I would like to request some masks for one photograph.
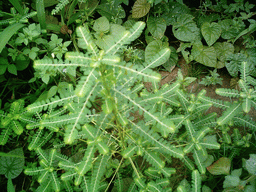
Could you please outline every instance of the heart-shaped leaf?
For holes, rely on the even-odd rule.
[[[140,18],[144,16],[149,12],[150,8],[150,3],[147,2],[147,0],[137,0],[134,4],[133,8],[132,9],[132,17],[135,18]]]
[[[16,178],[22,171],[24,166],[25,161],[24,160],[24,154],[22,148],[18,148],[16,149],[11,151],[7,154],[6,155],[1,157],[0,160],[0,174],[4,174],[6,178],[10,177],[12,179]]]
[[[161,39],[163,37],[167,26],[166,27],[166,23],[164,19],[160,17],[149,17],[147,24],[148,29],[150,33],[151,33],[154,38]]]
[[[192,15],[188,14],[182,14],[177,18],[177,22],[173,25],[173,33],[176,38],[182,41],[192,42],[193,41],[200,39],[200,33],[199,29],[196,24],[193,20],[194,17]]]
[[[229,158],[225,157],[221,157],[221,158],[208,167],[207,168],[207,169],[211,174],[216,175],[221,175],[223,174],[228,175],[230,171],[231,161]]]
[[[209,46],[213,45],[219,38],[221,34],[221,28],[219,24],[214,22],[210,23],[207,22],[202,25],[201,30],[203,36],[206,41],[206,42],[208,45]]]
[[[216,52],[214,48],[214,47],[201,46],[195,45],[194,45],[192,50],[192,54],[194,57],[195,61],[196,61],[200,63],[209,67],[220,68],[217,64],[217,57]]]

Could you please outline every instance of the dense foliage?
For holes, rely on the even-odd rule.
[[[200,1],[200,6],[180,0],[138,0],[134,1],[122,0],[50,0],[10,0],[0,3],[2,7],[0,11],[0,80],[1,84],[0,115],[0,164],[1,186],[8,191],[117,191],[121,192],[150,191],[207,192],[212,191],[256,191],[256,134],[255,110],[256,106],[256,44],[254,38],[256,27],[254,5],[243,0],[227,1],[223,0],[209,1]],[[179,70],[175,81],[162,85],[159,70],[172,71],[173,66],[179,65],[179,56],[184,58],[187,66],[193,65],[206,66],[211,76],[205,76],[200,83],[206,86],[221,85],[222,80],[216,70],[224,70],[237,79],[236,85],[229,88],[218,88],[214,91],[224,99],[220,100],[208,96],[205,89],[195,93],[190,92],[187,87],[196,81],[196,78],[185,75]],[[219,113],[212,112],[213,107],[221,109]]]

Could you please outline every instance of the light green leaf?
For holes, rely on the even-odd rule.
[[[228,175],[229,176],[225,176],[225,179],[223,183],[223,188],[236,187],[238,186],[240,182],[240,178],[236,176]]]
[[[0,158],[0,174],[4,174],[6,178],[10,177],[12,179],[16,178],[22,171],[24,166],[25,161],[24,160],[24,155],[23,150],[22,148],[18,148],[9,152],[8,154],[12,155],[16,155],[16,157],[11,157],[13,156],[7,157],[9,156],[4,156]],[[18,156],[20,157],[17,157]]]
[[[8,64],[8,72],[10,72],[12,74],[17,75],[17,69],[15,65],[14,64],[10,64],[9,66]]]
[[[160,17],[149,17],[148,21],[147,22],[147,26],[149,31],[152,35],[154,38],[161,39],[163,37],[167,26],[166,27],[166,23],[164,19]]]
[[[7,191],[10,192],[15,192],[15,189],[13,184],[12,181],[11,177],[9,175],[7,186]]]
[[[44,83],[47,84],[48,84],[50,77],[50,75],[48,74],[43,74],[45,75],[41,78]]]
[[[3,49],[6,45],[10,38],[21,28],[25,26],[24,24],[16,23],[12,25],[11,25],[4,29],[5,30],[1,33],[0,34],[0,43],[1,41],[0,48],[0,53],[1,53]]]
[[[250,157],[247,161],[246,159],[246,164],[245,166],[248,172],[252,174],[252,175],[256,175],[256,154],[250,154]]]
[[[221,175],[223,174],[228,175],[230,171],[231,164],[231,160],[229,158],[225,157],[221,157],[221,158],[208,167],[207,166],[207,170],[212,174],[215,175]]]
[[[172,30],[175,37],[180,40],[190,42],[201,39],[200,38],[200,31],[196,24],[193,20],[194,17],[192,15],[186,14],[181,14],[177,19],[177,21],[173,26]]]
[[[229,121],[237,114],[241,111],[241,103],[237,104],[234,104],[228,108],[229,109],[225,111],[222,116],[217,119],[217,124],[219,125],[223,125],[227,123]]]
[[[132,9],[132,17],[135,18],[140,18],[144,16],[149,12],[150,8],[150,3],[147,2],[147,0],[136,0]]]
[[[204,23],[201,27],[201,31],[203,36],[206,41],[206,42],[208,45],[209,46],[213,45],[219,38],[221,34],[221,28],[218,23],[213,22],[211,23],[205,22],[207,23]]]
[[[54,96],[55,95],[56,95],[58,88],[57,86],[52,86],[48,92],[47,94],[47,98],[50,98]]]
[[[217,65],[217,55],[215,50],[214,47],[200,46],[193,46],[192,53],[192,54],[194,57],[195,61],[196,61],[204,65],[210,67],[219,68],[221,67]]]
[[[95,21],[95,22],[93,26],[93,28],[96,32],[100,33],[103,32],[105,33],[109,31],[110,25],[108,19],[104,16],[99,18]]]
[[[162,41],[160,40],[155,40],[151,42],[146,46],[145,53],[145,61],[149,61],[155,54],[164,48],[168,48],[168,46],[164,46]],[[162,61],[162,63],[165,63],[168,59],[167,57],[165,61]]]

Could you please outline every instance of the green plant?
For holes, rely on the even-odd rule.
[[[238,157],[243,148],[256,148],[252,143],[256,124],[248,114],[255,104],[255,81],[252,68],[253,60],[248,51],[239,51],[246,56],[240,57],[234,73],[241,74],[239,82],[240,90],[220,89],[215,90],[219,95],[233,97],[235,101],[226,102],[206,97],[205,89],[198,93],[189,93],[186,88],[197,78],[185,77],[179,70],[175,83],[160,85],[161,75],[154,70],[163,64],[167,70],[179,60],[175,49],[169,46],[169,40],[166,33],[168,25],[174,25],[174,35],[179,40],[180,50],[187,61],[208,62],[202,55],[211,56],[208,52],[216,51],[217,63],[222,65],[235,52],[233,44],[237,37],[244,37],[244,33],[250,36],[253,32],[253,26],[247,31],[239,16],[230,22],[224,15],[207,16],[209,9],[219,9],[218,12],[236,7],[240,11],[242,6],[225,7],[223,1],[217,1],[216,7],[207,1],[200,11],[200,17],[193,18],[189,8],[181,2],[155,1],[136,1],[144,13],[138,17],[146,22],[130,19],[124,22],[125,14],[122,3],[128,5],[129,1],[66,1],[52,2],[35,0],[39,25],[31,23],[16,35],[12,34],[7,49],[3,49],[2,58],[15,60],[18,56],[17,52],[34,60],[34,78],[30,80],[32,84],[25,97],[18,100],[12,96],[13,102],[8,103],[5,98],[0,113],[0,143],[3,151],[9,151],[4,147],[10,147],[14,143],[29,149],[25,153],[26,160],[25,175],[30,176],[29,190],[40,191],[170,191],[210,191],[210,180],[221,182],[221,189],[229,190],[230,185],[249,187],[249,180],[244,182],[237,173],[229,175],[232,158]],[[51,27],[56,28],[47,22],[48,12],[53,5],[57,5],[53,11],[61,21],[61,34],[47,32]],[[232,29],[238,27],[233,35],[224,30],[219,34],[218,30],[220,25],[224,28],[228,22],[232,23]],[[213,106],[222,108],[224,112],[217,113],[208,111]],[[222,179],[216,173],[221,168],[221,174],[227,175],[222,188]],[[95,10],[102,16],[94,19],[89,18]],[[231,176],[236,176],[235,180],[240,179],[237,185],[230,181]],[[254,173],[250,173],[250,181],[254,180]],[[4,88],[12,84],[9,79]],[[250,6],[246,5],[243,10],[250,10]],[[217,17],[220,23],[213,23]],[[243,125],[244,131],[238,127]],[[35,79],[40,77],[42,82]],[[72,41],[65,41],[68,37]],[[219,38],[225,39],[223,43]],[[13,90],[13,95],[18,94]],[[19,29],[18,25],[14,33]],[[217,171],[212,168],[217,167]]]
[[[87,27],[78,27],[76,31],[78,36],[78,46],[86,52],[66,52],[66,61],[44,59],[35,61],[35,67],[42,76],[49,74],[63,73],[64,68],[66,73],[75,76],[77,67],[81,68],[78,82],[69,85],[64,92],[47,100],[33,103],[18,115],[16,110],[9,115],[2,114],[1,125],[5,127],[10,124],[4,122],[17,122],[16,124],[25,124],[27,129],[35,131],[29,144],[28,148],[37,152],[40,159],[40,167],[34,168],[26,168],[25,173],[29,175],[39,175],[38,180],[41,185],[39,189],[51,188],[56,191],[60,191],[64,183],[67,189],[74,184],[78,187],[86,187],[91,191],[98,191],[100,187],[100,181],[111,177],[111,182],[101,186],[105,189],[109,188],[112,182],[116,183],[115,179],[117,174],[122,178],[132,179],[135,183],[130,183],[130,187],[148,190],[168,188],[168,185],[158,184],[162,180],[166,180],[175,172],[175,168],[168,167],[171,157],[180,158],[191,170],[195,170],[194,163],[185,155],[192,152],[195,163],[201,174],[206,173],[206,166],[202,163],[207,160],[207,149],[216,149],[220,147],[216,140],[216,136],[210,134],[211,130],[204,122],[214,121],[215,113],[203,118],[202,113],[209,108],[211,104],[201,103],[195,95],[186,93],[184,88],[193,80],[188,78],[183,79],[181,72],[176,83],[170,86],[166,86],[160,89],[156,83],[160,80],[160,75],[150,69],[159,65],[170,56],[170,48],[164,48],[149,59],[143,65],[124,61],[120,54],[125,46],[138,37],[146,24],[142,22],[138,22],[128,30],[124,30],[119,26],[113,25],[105,37],[108,41],[103,42],[94,39]],[[58,135],[60,141],[59,146],[66,145],[77,145],[83,148],[82,152],[84,156],[75,161],[60,154],[54,149],[49,152],[43,149],[44,145],[50,140],[53,135]],[[142,80],[152,82],[153,93],[143,88]],[[144,172],[151,169],[157,170],[154,177]],[[135,162],[142,157],[147,161],[140,166]],[[196,170],[192,175],[195,180],[200,179],[200,174]],[[2,132],[1,141],[3,145],[7,141]],[[65,172],[61,176],[55,171],[61,169]],[[196,192],[202,184],[198,183],[194,187]],[[133,114],[138,113],[144,116],[137,118]],[[131,170],[130,173],[126,173],[126,169]],[[204,95],[204,91],[198,95]],[[171,109],[172,105],[176,110]],[[185,125],[185,130],[181,128]]]
[[[223,188],[224,188],[223,192],[226,192],[231,190],[234,191],[256,191],[255,184],[256,179],[255,174],[255,162],[256,158],[255,154],[250,154],[250,158],[246,160],[244,159],[243,158],[242,165],[243,168],[235,169],[230,172],[231,166],[231,161],[229,158],[223,157],[221,158],[217,161],[207,168],[211,174],[215,175],[219,175],[223,174],[226,175],[223,184]],[[241,179],[243,169],[246,170],[247,174],[243,174],[243,179]]]
[[[7,187],[8,191],[12,191],[13,192],[15,191],[12,181],[12,179],[16,178],[19,174],[20,175],[23,170],[25,162],[24,158],[24,154],[22,148],[16,148],[18,149],[13,150],[8,153],[5,153],[1,152],[0,155],[1,156],[0,161],[0,174],[3,174],[8,179],[8,183]]]
[[[217,73],[217,69],[216,69],[212,71],[210,71],[210,75],[212,76],[206,76],[205,78],[201,79],[203,80],[199,83],[204,85],[206,86],[220,84],[218,85],[222,85],[222,81],[223,79],[219,77],[219,74]]]

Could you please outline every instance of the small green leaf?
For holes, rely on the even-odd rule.
[[[108,19],[104,16],[99,18],[95,21],[95,22],[93,26],[93,28],[96,32],[101,33],[101,32],[106,33],[109,31],[110,25]]]
[[[12,74],[17,75],[17,69],[15,65],[14,64],[10,64],[9,66],[8,64],[8,72],[10,72]]]
[[[240,183],[241,181],[239,177],[241,176],[242,170],[243,169],[235,169],[237,170],[233,170],[231,173],[231,175],[225,176],[225,179],[223,183],[223,188],[236,187],[240,185],[242,183]]]
[[[153,37],[157,39],[161,39],[163,37],[167,26],[166,27],[166,23],[164,19],[160,17],[149,17],[148,21],[147,22],[147,26],[149,31],[152,35]]]
[[[41,78],[44,83],[47,84],[48,84],[48,83],[50,79],[50,75],[48,74],[44,74],[42,78]]]
[[[231,160],[229,158],[225,157],[221,157],[221,158],[208,167],[207,166],[207,170],[212,174],[215,175],[221,175],[223,174],[228,175],[230,171],[231,164]]]
[[[208,45],[209,46],[213,45],[219,38],[221,34],[221,28],[218,23],[213,22],[211,23],[210,23],[207,22],[202,25],[201,30],[203,36],[206,41],[206,42]]]
[[[28,58],[21,54],[19,54],[16,59],[15,62],[16,67],[18,71],[21,71],[27,68],[30,62],[29,58]]]
[[[251,109],[251,100],[247,98],[245,98],[242,104],[242,108],[245,113],[248,113]]]
[[[52,86],[48,92],[47,94],[47,98],[50,98],[54,96],[55,95],[56,95],[58,88],[57,86]]]
[[[103,110],[105,114],[110,114],[113,110],[114,106],[111,100],[110,99],[106,99],[104,105],[103,103],[102,110]]]
[[[149,12],[150,8],[150,3],[147,2],[147,0],[136,0],[132,9],[132,17],[135,18],[140,18],[144,16]]]

